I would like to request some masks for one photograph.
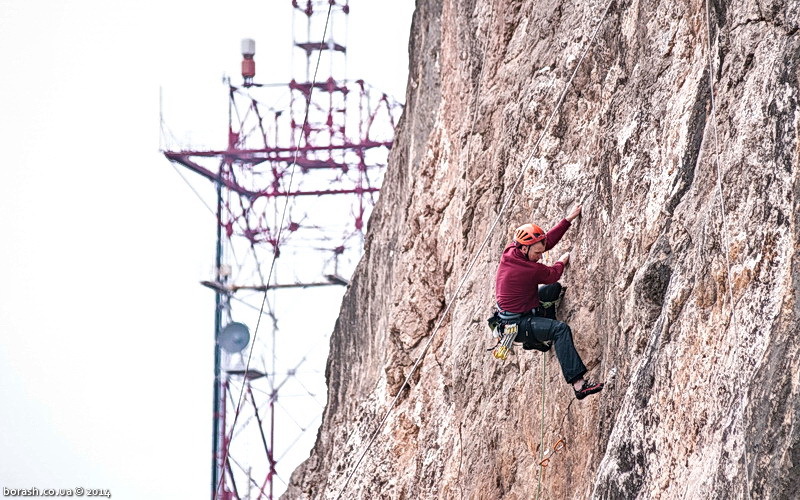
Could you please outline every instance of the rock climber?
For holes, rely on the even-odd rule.
[[[572,385],[577,399],[582,399],[603,389],[604,384],[591,382],[584,378],[587,370],[574,346],[570,327],[566,323],[555,320],[555,308],[552,304],[560,298],[563,289],[558,281],[571,257],[567,251],[551,266],[539,262],[544,254],[559,242],[575,218],[581,215],[582,207],[578,204],[569,215],[546,233],[536,224],[525,224],[516,229],[513,242],[506,246],[501,257],[496,277],[496,298],[500,322],[505,325],[518,324],[517,342],[522,342],[524,349],[549,350],[549,346],[553,345],[566,381]],[[541,307],[540,297],[549,302],[548,307]]]

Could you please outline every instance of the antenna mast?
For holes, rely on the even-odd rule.
[[[334,325],[308,327],[320,301],[339,301],[362,251],[364,226],[376,201],[402,105],[362,81],[345,79],[346,51],[345,45],[349,0],[292,0],[294,49],[302,66],[286,84],[261,84],[256,81],[256,41],[242,40],[242,83],[227,82],[229,112],[226,145],[217,149],[186,149],[163,151],[167,159],[214,183],[217,201],[217,244],[214,279],[202,283],[215,292],[212,494],[213,499],[274,498],[276,478],[286,485],[278,470],[288,473],[300,462],[290,463],[287,453],[307,431],[316,431],[324,404],[297,371],[308,367],[323,373],[324,366],[310,366],[313,358],[304,346],[327,347],[326,339]],[[308,404],[295,404],[290,390],[316,401],[310,423]],[[281,102],[289,104],[283,109],[273,104]],[[279,331],[278,324],[289,327]]]

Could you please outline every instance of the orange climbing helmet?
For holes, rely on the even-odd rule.
[[[514,235],[514,239],[518,244],[527,246],[528,245],[532,245],[545,239],[546,235],[544,231],[538,225],[528,223],[521,226],[516,229]]]

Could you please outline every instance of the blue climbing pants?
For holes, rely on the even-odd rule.
[[[526,350],[535,349],[546,352],[550,345],[554,346],[563,374],[567,382],[571,384],[580,379],[587,371],[574,346],[570,327],[566,323],[556,320],[556,308],[554,304],[559,300],[563,292],[561,284],[557,282],[539,288],[539,295],[542,305],[534,310],[524,314],[505,313],[504,323],[509,324],[514,323],[518,324],[518,333],[515,342],[521,342]]]
[[[535,343],[552,343],[561,367],[565,380],[571,384],[578,380],[585,374],[587,370],[574,346],[570,327],[564,322],[534,315],[525,315],[518,323],[518,332],[516,341],[523,343],[523,348],[528,348]]]

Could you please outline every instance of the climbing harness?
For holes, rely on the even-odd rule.
[[[513,352],[512,349],[514,342],[523,342],[516,340],[519,332],[519,322],[532,316],[545,317],[549,317],[541,307],[523,314],[517,313],[508,313],[504,311],[495,311],[494,315],[487,319],[493,337],[497,338],[497,342],[494,346],[487,348],[487,351],[491,351],[496,359],[506,360],[509,353]],[[522,346],[526,350],[537,350],[543,352],[549,351],[552,345],[552,341],[539,341],[531,337],[532,333],[529,332]],[[560,296],[556,301],[548,302],[548,307],[552,307],[558,304],[560,300]]]
[[[542,301],[538,307],[526,313],[512,313],[502,310],[497,304],[493,315],[487,319],[487,323],[497,341],[494,346],[487,348],[487,351],[491,351],[496,359],[505,360],[510,352],[519,332],[519,321],[532,316],[555,319],[555,309],[561,302],[567,287],[561,287],[558,297],[550,301]],[[543,352],[549,351],[552,345],[552,341],[540,341],[530,338],[529,334],[527,341],[523,343],[523,349],[528,350],[534,349]]]

